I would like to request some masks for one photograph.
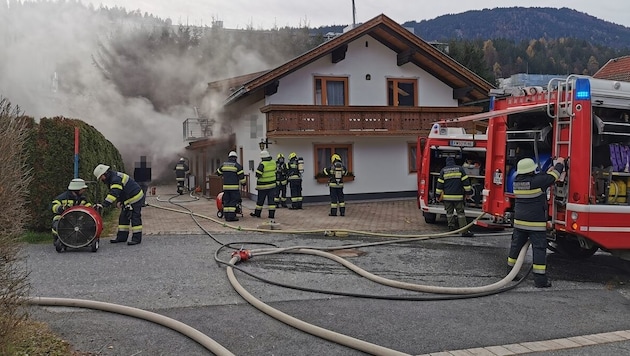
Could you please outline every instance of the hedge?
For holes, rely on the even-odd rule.
[[[74,145],[75,127],[79,127],[79,177],[85,180],[89,188],[87,194],[90,202],[99,202],[103,200],[108,190],[105,184],[95,181],[92,170],[100,163],[104,163],[118,170],[124,171],[124,165],[121,155],[114,145],[92,126],[80,120],[61,117],[43,118],[37,124],[31,119],[32,128],[28,144],[28,161],[32,171],[33,180],[30,187],[28,208],[32,218],[27,227],[31,231],[49,231],[53,215],[50,209],[51,201],[58,195],[66,190],[69,182],[74,178]]]

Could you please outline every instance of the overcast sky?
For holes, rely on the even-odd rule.
[[[312,28],[324,25],[344,25],[352,23],[352,0],[178,0],[82,0],[83,3],[91,3],[97,6],[101,4],[108,7],[119,6],[131,10],[139,9],[162,18],[171,18],[174,24],[210,25],[214,19],[223,21],[226,28],[244,28],[250,25],[256,29],[277,27],[307,25]],[[451,0],[432,1],[424,0],[355,0],[357,22],[364,22],[380,14],[384,14],[398,22],[429,20],[442,15],[489,8],[522,6],[533,7],[552,7],[556,8],[567,7],[611,22],[630,27],[630,1],[622,0],[598,0],[547,1],[531,0],[525,2],[521,0],[481,0],[473,1]]]

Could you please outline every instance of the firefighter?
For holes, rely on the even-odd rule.
[[[115,203],[117,208],[121,209],[118,221],[118,228],[117,235],[115,239],[110,240],[111,243],[117,243],[126,242],[131,230],[131,241],[127,242],[128,245],[136,245],[141,243],[142,239],[142,221],[141,210],[144,205],[145,197],[141,188],[137,182],[128,175],[124,173],[111,170],[109,165],[100,164],[95,168],[93,173],[97,180],[104,182],[109,188],[109,192],[102,204],[97,204],[97,208],[107,207]]]
[[[175,171],[177,186],[177,193],[181,196],[184,192],[184,186],[186,178],[186,177],[189,173],[189,167],[186,163],[184,158],[182,157],[175,166],[173,170]]]
[[[281,152],[277,155],[276,166],[276,185],[277,183],[276,192],[276,196],[274,200],[277,209],[278,208],[282,207],[287,208],[286,198],[287,186],[287,166],[285,162],[284,156]]]
[[[251,216],[258,217],[260,218],[263,207],[266,199],[269,211],[268,216],[270,219],[274,219],[276,206],[274,201],[276,186],[276,164],[267,150],[264,150],[260,152],[261,162],[258,166],[255,173],[257,178],[257,182],[256,189],[258,192],[257,200],[254,212],[250,213]]]
[[[449,231],[454,231],[467,225],[467,222],[464,209],[465,199],[470,199],[472,192],[472,188],[469,178],[462,166],[456,165],[453,157],[447,157],[445,167],[441,169],[437,182],[435,191],[438,201],[442,201],[446,212]],[[461,233],[463,237],[471,237],[475,235],[468,230]]]
[[[54,215],[52,225],[53,244],[56,246],[59,244],[59,240],[57,228],[63,212],[67,209],[74,206],[84,206],[89,207],[93,205],[88,201],[84,193],[88,187],[83,179],[77,178],[71,180],[66,191],[57,196],[51,203],[51,209]]]
[[[242,165],[237,162],[237,154],[234,150],[228,153],[228,160],[225,162],[217,169],[216,174],[223,177],[223,206],[224,216],[226,221],[236,221],[240,220],[236,217],[237,211],[237,206],[241,201],[241,197],[239,185],[245,186],[246,182]]]
[[[289,186],[290,186],[291,200],[291,206],[289,209],[293,210],[298,209],[302,209],[302,203],[303,199],[302,194],[302,185],[303,163],[296,153],[292,152],[289,156],[289,161],[286,165],[286,168]]]
[[[550,167],[547,172],[535,173],[538,166],[531,158],[525,158],[518,161],[517,166],[517,175],[514,180],[513,191],[515,196],[514,217],[514,226],[508,258],[508,273],[512,270],[521,249],[529,239],[532,247],[534,282],[536,288],[546,288],[551,286],[546,274],[547,227],[548,207],[546,190],[557,181],[564,169],[564,158],[558,158],[554,166]]]
[[[342,163],[341,157],[337,154],[333,154],[331,157],[331,166],[323,169],[323,174],[329,177],[329,183],[328,181],[331,203],[331,207],[329,216],[337,216],[337,210],[339,209],[340,216],[345,216],[345,201],[343,189],[344,184],[343,181],[343,177],[347,175],[348,171],[346,167]]]

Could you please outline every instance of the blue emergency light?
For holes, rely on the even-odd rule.
[[[591,92],[590,83],[589,79],[583,78],[579,78],[575,80],[575,85],[574,96],[575,100],[590,100],[591,98]]]

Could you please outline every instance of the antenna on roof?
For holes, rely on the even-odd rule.
[[[356,11],[355,2],[356,1],[352,0],[352,7],[353,23],[353,28],[356,27]]]

